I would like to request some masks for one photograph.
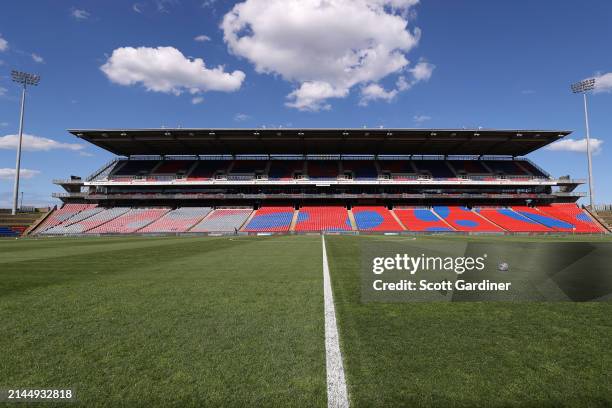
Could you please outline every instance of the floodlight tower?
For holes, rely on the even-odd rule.
[[[40,80],[40,76],[20,71],[13,70],[11,73],[12,80],[22,86],[22,90],[20,114],[19,131],[16,164],[13,201],[12,215],[15,215],[17,211],[19,189],[20,169],[21,153],[23,133],[24,115],[26,89],[28,85],[33,86],[37,86]]]
[[[587,151],[588,169],[589,196],[591,209],[594,205],[594,192],[592,170],[592,163],[590,139],[590,134],[587,99],[587,93],[595,88],[595,78],[591,78],[572,84],[571,87],[573,93],[580,93],[583,95],[586,132]]]

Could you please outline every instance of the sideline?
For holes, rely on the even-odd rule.
[[[325,242],[325,235],[322,233],[322,241],[324,289],[325,336],[326,358],[327,384],[328,408],[348,408],[349,406],[346,382],[339,342],[338,330],[336,320],[335,309],[329,271]]]

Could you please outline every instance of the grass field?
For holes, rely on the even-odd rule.
[[[326,406],[326,389],[321,239],[316,236],[273,237],[107,238],[0,240],[0,314],[2,318],[0,387],[68,387],[76,389],[79,404],[90,406]],[[365,304],[360,302],[359,243],[365,240],[394,241],[401,237],[328,237],[326,241],[351,406],[612,406],[612,303],[433,303]],[[539,240],[535,238],[508,238],[512,240]]]
[[[82,406],[326,406],[324,331],[320,237],[284,238],[276,239],[163,238],[55,239],[46,240],[0,241],[0,314],[2,318],[0,377],[3,386],[36,387],[73,387]]]
[[[362,240],[404,241],[408,247],[412,244],[403,237],[373,237],[328,237],[327,244],[343,355],[351,403],[353,407],[391,406],[438,407],[512,406],[523,407],[588,407],[612,405],[612,302],[579,303],[475,302],[446,303],[442,302],[381,304],[361,302],[359,251]],[[522,241],[526,238],[479,238],[470,239],[476,241]],[[431,242],[463,239],[446,238],[425,238]],[[528,238],[529,242],[541,242],[543,238]]]

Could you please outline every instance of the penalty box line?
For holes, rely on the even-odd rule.
[[[349,406],[346,382],[339,342],[339,337],[334,303],[325,243],[325,237],[323,233],[322,238],[324,296],[325,332],[326,363],[327,381],[327,386],[328,408],[348,408]]]

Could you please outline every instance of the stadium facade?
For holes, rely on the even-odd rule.
[[[574,190],[586,181],[573,179],[569,176],[554,177],[524,156],[568,135],[569,131],[453,129],[177,129],[69,130],[75,136],[118,156],[84,179],[73,176],[66,180],[54,180],[66,192],[53,194],[65,204],[49,216],[35,229],[38,234],[177,233],[392,232],[598,233],[606,231],[590,214],[577,206],[576,201],[584,195]]]

